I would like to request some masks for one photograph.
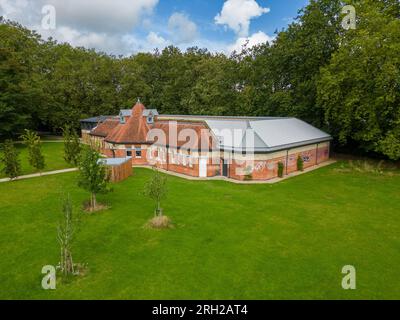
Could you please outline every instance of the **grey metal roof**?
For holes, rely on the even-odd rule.
[[[151,114],[154,116],[158,116],[159,114],[157,110],[158,109],[145,109],[143,112],[143,116],[147,117],[148,116]]]
[[[132,114],[132,109],[121,109],[119,115],[124,117],[131,116]]]
[[[112,116],[95,116],[97,117],[93,117],[85,119],[80,120],[80,122],[85,122],[94,123],[103,122],[107,119],[114,117]]]
[[[254,117],[232,116],[218,116],[196,115],[176,115],[160,114],[158,117],[159,120],[169,119],[186,120],[198,121],[211,120],[247,120],[254,119],[252,120],[272,119],[283,119],[283,117]]]
[[[243,152],[269,152],[327,141],[332,139],[330,135],[320,130],[301,120],[294,118],[270,118],[266,119],[258,118],[247,118],[247,120],[235,119],[237,120],[206,120],[207,124],[219,142],[219,147],[225,150]]]
[[[123,158],[105,158],[99,159],[99,162],[101,162],[105,165],[110,166],[115,166],[120,165],[132,159],[130,158],[132,157],[127,157]]]

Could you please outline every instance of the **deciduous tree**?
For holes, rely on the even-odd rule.
[[[43,154],[42,154],[40,137],[38,136],[36,132],[29,130],[25,129],[25,133],[21,136],[28,150],[28,158],[30,165],[36,169],[40,172],[45,168],[45,160]]]
[[[146,183],[144,190],[144,194],[150,198],[155,202],[155,216],[161,216],[163,215],[163,211],[161,207],[161,200],[165,197],[167,193],[166,182],[166,176],[160,173],[157,169],[153,169],[153,175],[150,180]]]
[[[3,165],[2,171],[11,179],[13,179],[19,176],[21,172],[21,167],[19,158],[19,154],[12,140],[6,140],[4,144],[3,142],[2,149],[2,155],[0,158],[0,160]]]
[[[109,182],[109,178],[107,169],[103,162],[101,161],[101,157],[99,153],[91,148],[87,146],[83,148],[79,165],[79,172],[78,185],[87,191],[91,193],[90,202],[90,206],[89,210],[93,211],[97,209],[97,202],[96,195],[100,193],[106,193],[110,191]]]

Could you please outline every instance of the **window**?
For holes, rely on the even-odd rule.
[[[132,157],[132,150],[131,149],[127,149],[126,154],[127,157]]]
[[[147,123],[152,124],[154,122],[153,115],[152,117],[151,115],[147,117]]]
[[[135,149],[135,154],[136,158],[141,158],[142,154],[142,151],[140,147]]]
[[[125,123],[125,119],[123,115],[121,113],[120,118],[120,123],[123,124]]]

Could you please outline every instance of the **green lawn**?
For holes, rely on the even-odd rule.
[[[50,171],[68,168],[72,167],[65,162],[63,157],[64,151],[64,144],[61,142],[42,142],[42,151],[44,155],[45,159],[46,166],[44,171]],[[22,175],[30,174],[38,172],[28,163],[28,154],[27,149],[24,144],[16,143],[15,145],[20,153],[19,156],[21,163]],[[1,171],[4,165],[0,164],[0,178],[3,178],[7,176]]]
[[[63,192],[70,192],[78,211],[87,194],[76,187],[76,173],[49,176],[0,184],[0,298],[67,299],[97,298],[102,299],[296,299],[357,299],[400,298],[400,176],[338,172],[339,163],[272,185],[239,185],[221,181],[189,181],[175,177],[168,177],[169,195],[163,206],[165,213],[173,219],[177,228],[164,231],[149,230],[142,227],[152,215],[152,203],[141,195],[144,184],[152,172],[146,169],[135,169],[135,176],[114,186],[114,192],[100,197],[102,201],[110,204],[113,208],[100,213],[85,215],[73,254],[75,262],[86,262],[90,268],[88,274],[68,284],[58,284],[57,289],[51,292],[41,289],[41,267],[48,264],[57,265],[59,249],[56,239],[56,229],[60,206],[59,195]],[[347,292],[341,288],[342,266],[351,264],[357,268],[357,290]]]

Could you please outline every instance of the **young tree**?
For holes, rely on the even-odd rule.
[[[58,241],[60,245],[60,267],[63,274],[65,276],[71,275],[75,273],[73,260],[72,257],[72,246],[74,242],[76,233],[78,230],[80,222],[80,216],[74,217],[72,203],[69,196],[63,199],[62,211],[63,215],[59,223],[58,230]]]
[[[12,140],[6,140],[2,147],[3,154],[0,160],[3,165],[3,167],[2,171],[11,179],[13,179],[19,176],[21,172],[21,168],[20,161],[18,157],[19,156],[18,152],[15,147]]]
[[[78,185],[91,193],[90,202],[90,211],[96,210],[97,204],[96,195],[99,193],[106,193],[110,191],[109,184],[109,177],[108,172],[106,166],[102,163],[100,154],[96,151],[87,146],[83,150],[81,155],[81,159],[79,163],[79,176]]]
[[[144,194],[150,198],[155,201],[156,206],[155,207],[155,216],[162,216],[163,212],[161,211],[163,211],[160,205],[161,201],[165,197],[167,193],[166,182],[166,176],[162,175],[157,169],[153,169],[154,174],[153,174],[152,178],[148,181],[146,185],[145,184]]]
[[[70,127],[71,126],[66,125],[63,129],[64,147],[64,158],[67,163],[72,164],[75,166],[78,165],[79,161],[79,157],[81,150],[81,146],[80,142],[79,137],[75,130]]]
[[[44,169],[45,165],[45,160],[41,150],[41,144],[40,137],[35,132],[25,129],[25,132],[21,137],[26,145],[28,149],[28,158],[30,165],[37,169],[40,172]]]

